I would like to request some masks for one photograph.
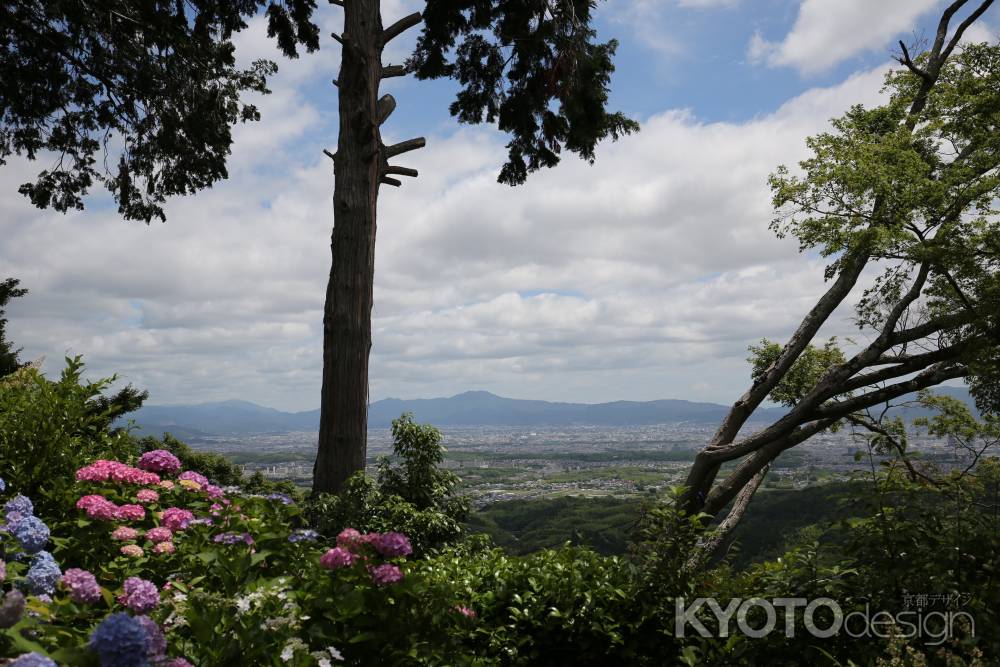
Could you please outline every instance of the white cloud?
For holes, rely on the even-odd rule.
[[[678,7],[689,8],[702,9],[722,7],[732,7],[739,3],[740,0],[677,0]]]
[[[641,134],[602,147],[593,167],[569,157],[556,169],[534,175],[524,187],[510,188],[494,181],[505,154],[500,137],[488,130],[461,129],[429,138],[427,148],[397,161],[420,170],[420,178],[384,190],[380,199],[371,397],[437,395],[480,387],[511,395],[570,400],[643,399],[674,396],[725,401],[746,382],[745,346],[762,336],[782,338],[823,288],[821,264],[799,255],[793,241],[776,241],[767,229],[771,214],[765,176],[779,163],[793,164],[805,154],[804,139],[852,102],[875,102],[882,71],[858,74],[834,88],[810,90],[768,115],[743,123],[705,123],[686,111],[667,111],[646,120]],[[5,274],[20,277],[32,294],[9,305],[10,334],[30,358],[45,354],[49,373],[57,370],[63,353],[83,353],[94,375],[116,373],[153,393],[153,402],[186,402],[237,397],[285,408],[309,409],[319,403],[321,311],[329,264],[331,174],[328,160],[319,155],[335,112],[307,94],[328,72],[304,60],[283,67],[261,122],[239,129],[230,179],[196,196],[170,202],[166,225],[125,223],[100,206],[66,216],[36,210],[13,192],[39,165],[19,162],[0,170],[6,236],[0,254]],[[417,86],[400,91],[400,105],[420,90]]]
[[[888,55],[895,38],[910,31],[918,18],[940,4],[940,0],[881,0],[877,3],[866,0],[802,0],[796,21],[790,32],[779,42],[766,41],[759,32],[753,35],[748,47],[748,57],[753,62],[765,62],[771,66],[790,66],[805,74],[813,74],[824,71],[853,56],[867,51],[884,50]]]

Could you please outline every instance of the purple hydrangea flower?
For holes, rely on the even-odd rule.
[[[49,540],[50,532],[46,524],[35,516],[28,515],[11,522],[8,527],[26,553],[36,553],[44,549]]]
[[[136,614],[143,614],[153,609],[160,603],[160,595],[159,590],[154,583],[137,577],[128,577],[124,583],[124,605]]]
[[[264,497],[268,500],[279,502],[284,505],[289,505],[294,504],[294,500],[288,495],[283,493],[272,493]]]
[[[5,492],[6,490],[6,482],[1,477],[0,479],[0,493]]]
[[[34,652],[20,655],[12,661],[7,663],[8,667],[58,667],[56,663],[51,659]]]
[[[102,667],[149,667],[148,653],[149,636],[142,623],[123,611],[108,616],[99,624],[90,637],[89,648],[99,654]]]
[[[163,667],[194,667],[191,663],[184,658],[178,657],[172,659],[165,663]]]
[[[31,501],[23,495],[19,494],[5,503],[4,510],[8,523],[10,523],[21,517],[33,516],[33,505]]]
[[[15,589],[6,593],[0,603],[0,628],[6,629],[11,627],[17,623],[23,615],[25,606],[25,598],[22,592]]]
[[[372,580],[377,586],[382,586],[394,584],[400,582],[404,576],[402,570],[394,564],[386,563],[369,569]]]
[[[342,547],[336,547],[329,550],[320,557],[320,565],[326,569],[334,570],[349,566],[355,562],[357,555]]]
[[[203,487],[209,484],[209,480],[203,475],[194,471],[185,471],[178,476],[178,480],[191,480]]]
[[[28,590],[35,595],[45,594],[50,595],[54,592],[56,583],[62,573],[57,563],[50,553],[46,551],[41,551],[36,554],[26,575],[26,579]]]
[[[221,544],[233,545],[242,542],[246,543],[247,545],[251,545],[255,542],[249,533],[245,532],[241,534],[233,532],[225,532],[215,535],[213,538],[213,542]]]
[[[6,580],[6,562],[0,559],[0,583]]]
[[[144,453],[140,458],[137,465],[141,469],[157,473],[166,473],[171,474],[180,469],[181,463],[179,459],[169,451],[160,449]]]
[[[312,542],[317,540],[319,536],[318,532],[312,529],[297,529],[290,534],[287,541],[294,543],[305,541]]]
[[[378,535],[372,542],[373,547],[383,556],[389,558],[393,557],[406,556],[412,553],[412,547],[410,542],[406,536],[397,532],[391,531]]]
[[[147,616],[139,616],[135,618],[143,627],[147,634],[148,639],[147,648],[147,656],[155,661],[164,656],[167,646],[167,641],[159,625],[153,620]]]
[[[86,570],[75,568],[70,568],[61,576],[60,581],[65,588],[68,589],[70,597],[74,602],[81,604],[88,604],[98,601],[101,597],[101,589],[93,574]]]

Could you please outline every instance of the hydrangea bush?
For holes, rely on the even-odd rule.
[[[257,664],[328,665],[342,661],[361,662],[386,653],[387,632],[403,609],[425,621],[411,624],[406,634],[428,631],[427,587],[406,575],[413,548],[407,535],[394,531],[362,533],[350,527],[329,540],[301,523],[301,508],[288,494],[247,494],[234,487],[223,490],[200,472],[180,469],[179,460],[167,451],[146,452],[135,464],[100,458],[77,469],[65,517],[47,523],[35,515],[31,499],[15,494],[4,503],[2,542],[6,560],[0,561],[0,572],[8,589],[0,601],[0,655],[25,661],[51,659],[58,664],[99,664],[107,667],[196,664],[200,665]],[[440,633],[466,615],[448,613]],[[441,598],[441,609],[451,609],[458,601]],[[448,596],[448,586],[433,594]]]

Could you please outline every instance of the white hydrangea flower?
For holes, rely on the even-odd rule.
[[[307,646],[300,638],[294,637],[290,639],[281,652],[280,657],[283,662],[290,662],[293,658],[296,651],[306,649]]]
[[[330,646],[328,650],[334,660],[339,661],[344,661],[344,657],[336,647]]]

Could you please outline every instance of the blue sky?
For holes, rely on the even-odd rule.
[[[383,88],[397,96],[398,109],[383,128],[387,141],[426,135],[428,147],[398,159],[422,173],[399,189],[385,188],[380,199],[370,397],[430,397],[483,388],[507,396],[588,402],[672,397],[725,402],[737,397],[747,384],[746,347],[764,336],[782,340],[822,290],[822,263],[772,236],[767,175],[779,164],[793,165],[806,156],[804,140],[853,103],[877,104],[883,74],[900,37],[911,44],[932,31],[943,2],[931,0],[606,0],[597,9],[599,35],[620,40],[611,104],[642,122],[640,134],[600,148],[593,167],[573,158],[513,189],[494,182],[504,157],[503,138],[488,127],[460,127],[447,115],[453,85],[392,78]],[[32,209],[15,190],[43,165],[14,161],[0,172],[0,214],[7,220],[0,262],[32,292],[9,307],[10,333],[29,359],[45,356],[45,372],[57,373],[64,354],[82,354],[93,376],[114,374],[151,392],[151,403],[184,403],[240,398],[284,409],[311,409],[319,405],[321,310],[329,263],[331,166],[320,150],[336,145],[336,91],[330,84],[340,61],[329,37],[320,53],[282,61],[257,20],[237,41],[239,58],[274,57],[281,69],[261,103],[262,121],[237,128],[229,179],[198,195],[169,202],[167,224],[126,224],[96,192],[86,211],[64,215]],[[415,0],[382,0],[386,23],[422,6]],[[999,22],[994,8],[969,37],[995,40]],[[321,2],[322,35],[340,28],[340,10]],[[849,308],[832,319],[824,334],[851,333]],[[413,35],[392,43],[388,61],[400,62],[412,43]]]

